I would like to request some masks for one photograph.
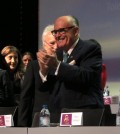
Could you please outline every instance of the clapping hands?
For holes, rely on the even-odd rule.
[[[39,50],[36,55],[37,55],[37,59],[39,64],[41,73],[45,76],[47,75],[49,70],[52,69],[58,68],[57,67],[59,63],[59,61],[57,59],[56,53],[53,47],[47,44],[45,44],[44,43],[43,48],[39,49]]]

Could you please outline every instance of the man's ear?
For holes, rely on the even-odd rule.
[[[77,36],[78,36],[78,35],[80,32],[78,27],[75,27],[74,30],[74,35]]]

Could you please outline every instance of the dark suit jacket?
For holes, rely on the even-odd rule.
[[[22,86],[22,90],[21,93],[19,106],[18,111],[18,126],[31,126],[33,115],[34,117],[34,113],[40,111],[42,109],[42,105],[44,104],[48,104],[49,100],[49,93],[48,91],[50,90],[51,86],[49,82],[50,81],[48,81],[44,83],[42,81],[39,74],[39,66],[37,60],[36,60],[29,63],[25,74],[24,79]]]
[[[101,48],[99,44],[95,41],[93,40],[85,41],[79,40],[79,42],[78,43],[69,57],[69,58],[66,64],[61,62],[58,72],[58,74],[59,75],[55,76],[55,69],[48,73],[47,82],[43,83],[42,82],[39,73],[39,66],[37,61],[34,61],[29,64],[25,76],[23,84],[23,88],[21,94],[21,99],[19,108],[18,125],[19,126],[30,126],[32,121],[32,112],[34,116],[34,113],[40,111],[42,105],[44,104],[48,104],[50,112],[56,113],[61,111],[62,108],[73,108],[94,107],[94,108],[103,107],[103,102],[101,86],[101,75],[102,59]],[[62,61],[62,54],[60,51],[57,53],[58,59]],[[75,63],[76,64],[72,65],[67,64],[69,63],[75,59]]]
[[[52,93],[51,94],[51,106],[50,104],[51,111],[56,112],[62,109],[63,108],[102,108],[103,106],[103,100],[101,86],[101,76],[102,60],[102,56],[101,47],[98,42],[92,39],[91,40],[85,41],[79,40],[78,44],[76,46],[67,60],[67,64],[62,62],[60,65],[57,77],[58,81],[56,83]],[[69,63],[74,60],[76,61],[75,65],[69,65],[68,63]]]
[[[14,97],[12,85],[11,85],[9,77],[6,70],[0,69],[0,107],[7,107],[14,106],[15,105],[14,101]]]

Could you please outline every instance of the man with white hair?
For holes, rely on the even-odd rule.
[[[20,97],[20,102],[18,110],[18,126],[23,127],[29,127],[32,125],[32,121],[35,113],[40,111],[42,109],[42,105],[44,104],[48,104],[49,100],[49,89],[51,89],[52,88],[49,82],[50,81],[43,82],[44,80],[44,75],[42,79],[40,76],[41,72],[42,71],[40,66],[38,60],[34,60],[29,63],[27,68],[26,71],[24,78],[22,89]],[[42,48],[38,51],[45,49],[45,47],[49,46],[50,47],[53,49],[56,45],[56,41],[54,37],[51,33],[51,32],[54,28],[54,26],[53,25],[49,25],[44,29],[42,37]],[[52,83],[52,78],[51,81]]]

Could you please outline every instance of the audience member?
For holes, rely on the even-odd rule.
[[[22,61],[20,52],[19,51],[15,46],[9,45],[7,46],[6,46],[2,49],[1,54],[4,60],[4,64],[3,62],[4,66],[3,64],[4,68],[3,69],[7,70],[7,72],[11,81],[12,86],[13,86],[15,101],[16,105],[18,105],[19,101],[20,94],[21,90],[21,83],[23,75],[23,72],[21,68]]]
[[[33,56],[32,53],[27,51],[28,52],[24,52],[22,56],[23,68],[24,71],[26,71],[27,66],[30,61],[33,60]]]

